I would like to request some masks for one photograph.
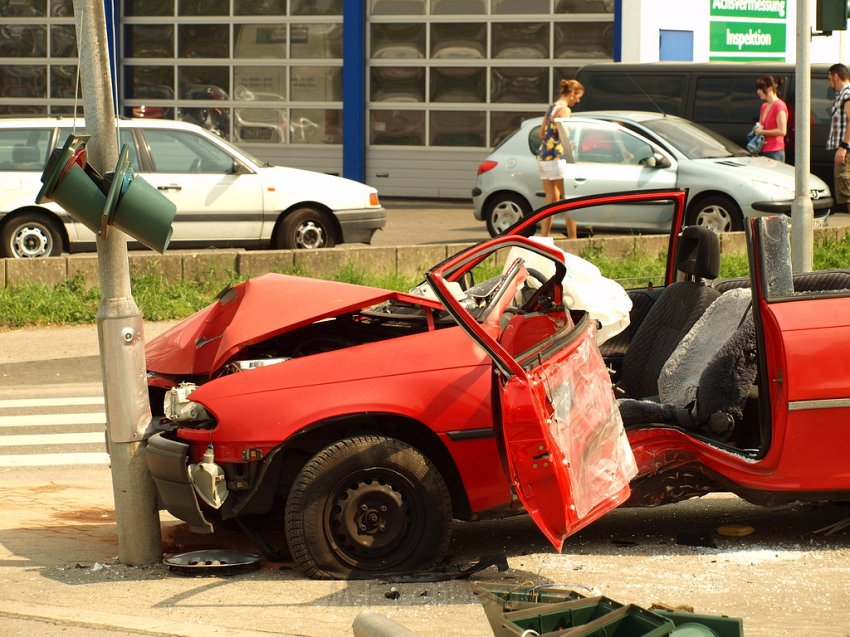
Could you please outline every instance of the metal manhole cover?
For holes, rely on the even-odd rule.
[[[166,558],[162,561],[173,571],[193,575],[217,575],[230,574],[253,569],[259,566],[261,556],[254,553],[239,551],[216,549],[208,549],[189,552],[175,555]]]

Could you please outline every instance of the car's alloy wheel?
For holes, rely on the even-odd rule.
[[[313,249],[334,247],[335,243],[334,234],[330,221],[325,213],[316,209],[304,207],[291,212],[280,222],[275,235],[275,246],[284,249]]]
[[[34,212],[19,216],[5,225],[2,232],[2,243],[4,256],[12,258],[35,258],[62,255],[62,242],[60,233],[53,222],[44,214]]]
[[[304,466],[292,485],[286,504],[285,520],[287,544],[297,564],[311,578],[346,578],[369,577],[379,573],[403,572],[430,567],[441,560],[449,544],[452,513],[450,495],[438,470],[422,453],[403,442],[382,436],[359,436],[338,441],[319,452]]]
[[[512,193],[499,193],[491,198],[488,202],[485,217],[488,231],[491,236],[496,236],[521,219],[531,211],[531,207],[523,197]]]
[[[688,225],[696,225],[708,227],[718,233],[743,230],[743,219],[740,207],[729,197],[722,195],[712,195],[694,202],[688,215]]]

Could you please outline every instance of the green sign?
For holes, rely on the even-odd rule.
[[[710,17],[727,17],[769,19],[783,19],[787,18],[786,7],[786,0],[710,0]]]
[[[786,49],[786,23],[766,23],[715,21],[710,24],[710,52],[715,53],[748,53],[752,54],[785,53]]]
[[[762,56],[735,56],[713,55],[709,57],[709,62],[785,62],[785,57],[776,55],[770,56],[766,55]]]

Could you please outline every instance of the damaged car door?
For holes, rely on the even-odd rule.
[[[497,378],[501,417],[500,427],[511,480],[522,503],[556,549],[561,550],[564,539],[625,501],[629,497],[629,480],[636,474],[636,466],[613,395],[610,379],[595,340],[596,325],[585,312],[571,312],[564,307],[560,286],[566,270],[558,250],[519,236],[503,236],[464,251],[429,272],[426,277],[446,309],[473,341],[492,358]],[[500,293],[495,294],[486,312],[474,315],[450,293],[448,283],[459,280],[476,265],[501,248],[516,248],[506,262]],[[528,275],[538,279],[539,288],[527,299],[515,300],[514,294]],[[526,262],[535,258],[551,267],[526,267]],[[541,275],[541,269],[549,269],[551,275]]]

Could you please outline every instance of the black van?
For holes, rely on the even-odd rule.
[[[761,62],[757,63],[729,63],[725,62],[697,63],[659,62],[655,63],[599,63],[582,66],[575,77],[584,85],[586,92],[574,111],[607,110],[613,109],[657,111],[680,116],[703,125],[742,145],[747,134],[758,119],[761,102],[756,93],[755,84],[759,77],[770,75],[782,80],[779,95],[789,106],[789,125],[786,140],[786,161],[794,163],[794,119],[795,68],[793,64]],[[832,187],[834,151],[826,151],[826,142],[829,132],[834,93],[827,81],[828,64],[811,65],[811,143],[810,170]]]

